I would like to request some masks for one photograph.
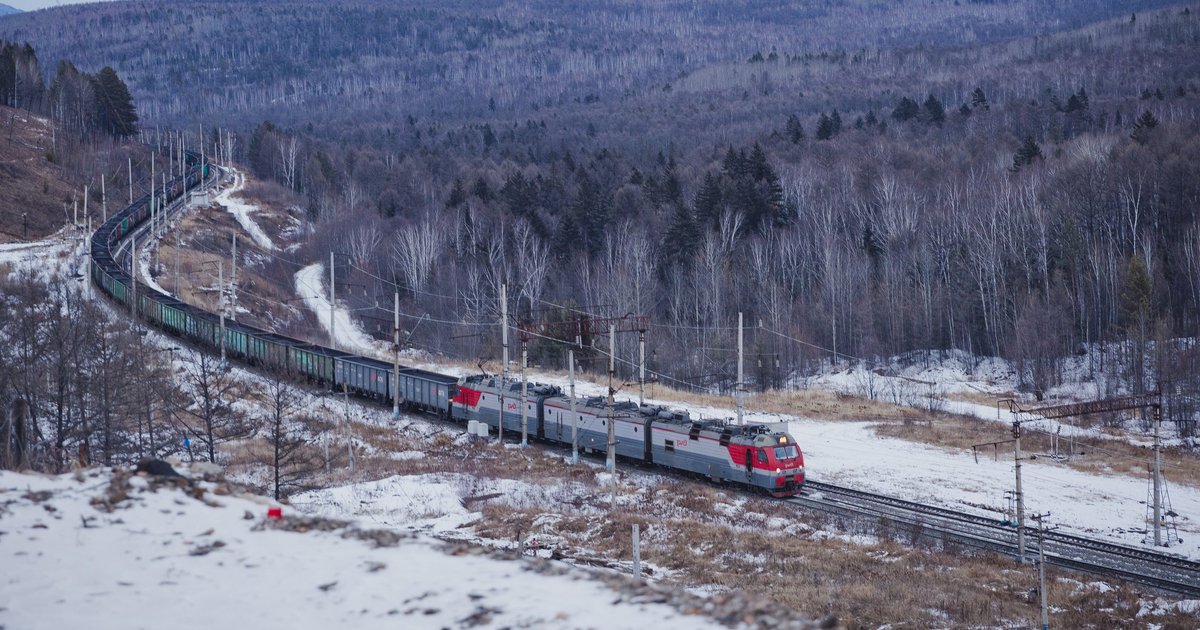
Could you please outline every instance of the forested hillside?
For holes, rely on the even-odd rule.
[[[137,133],[138,114],[125,82],[107,65],[94,74],[83,72],[66,60],[43,62],[32,44],[6,41],[0,36],[0,241],[42,238],[80,217],[80,206],[86,212],[89,200],[94,208],[104,206],[106,186],[125,188],[129,185],[134,154],[142,153],[125,141]],[[48,77],[47,67],[56,68]],[[86,190],[90,199],[83,199]]]
[[[409,313],[431,315],[412,339],[430,349],[487,358],[495,342],[468,324],[495,320],[499,287],[508,284],[520,318],[564,317],[553,306],[573,304],[600,315],[652,314],[651,369],[697,385],[728,385],[736,370],[730,350],[738,311],[746,314],[756,382],[770,387],[830,356],[868,357],[934,348],[957,348],[1021,360],[1026,385],[1044,389],[1057,379],[1057,359],[1096,341],[1134,341],[1120,377],[1133,389],[1148,387],[1165,361],[1196,362],[1188,341],[1177,357],[1140,360],[1154,339],[1195,338],[1200,320],[1200,20],[1193,5],[1158,2],[840,2],[819,4],[609,1],[590,3],[408,3],[136,2],[65,8],[0,20],[0,36],[91,68],[110,64],[127,79],[144,118],[207,132],[260,177],[276,180],[318,226],[309,248],[272,264],[291,274],[291,262],[327,259],[330,249],[350,255],[350,281],[369,288],[352,298],[370,306],[399,284]],[[555,364],[561,353],[535,347],[536,360]]]

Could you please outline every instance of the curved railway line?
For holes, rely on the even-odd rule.
[[[135,279],[137,263],[127,245],[131,236],[138,237],[148,232],[152,197],[147,193],[95,230],[90,248],[92,281],[115,301],[173,335],[187,337],[209,350],[222,344],[235,350],[234,355],[253,364],[255,351],[268,358],[282,348],[284,361],[301,374],[319,382],[352,378],[351,372],[333,371],[333,363],[368,366],[380,363],[227,321],[217,328],[217,316],[164,294]],[[914,538],[954,544],[1016,556],[1019,552],[1015,527],[988,517],[808,480],[803,493],[785,501],[845,518],[882,521],[905,529]],[[1047,530],[1044,535],[1047,563],[1066,569],[1129,580],[1164,592],[1200,597],[1200,562],[1143,548],[1131,547]],[[188,173],[175,178],[153,201],[168,218],[183,209],[191,191],[206,188],[218,180],[223,172],[188,154]],[[406,388],[409,379],[418,384],[445,387],[439,399],[406,399],[414,409],[436,412],[442,411],[450,388],[443,375],[405,368],[403,385],[397,377],[398,388]],[[1027,556],[1033,557],[1037,550],[1037,532],[1027,528]]]

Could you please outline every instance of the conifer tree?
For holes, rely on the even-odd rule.
[[[976,87],[972,93],[971,106],[974,109],[982,109],[986,110],[990,109],[990,105],[986,96],[982,89],[980,87]]]
[[[803,127],[798,117],[794,114],[789,116],[786,125],[786,133],[789,140],[794,144],[799,144],[805,137]]]
[[[720,181],[716,175],[710,172],[706,174],[702,184],[695,197],[696,221],[702,225],[715,228],[719,220],[723,204]]]
[[[1130,137],[1140,144],[1144,144],[1148,141],[1151,131],[1158,126],[1158,119],[1147,109],[1135,122],[1133,131]]]
[[[893,111],[891,115],[895,119],[902,122],[916,118],[920,112],[920,106],[914,101],[907,97],[903,97],[900,102]]]
[[[943,104],[934,96],[930,94],[924,103],[923,108],[926,121],[930,124],[941,126],[945,119],[945,112]]]
[[[446,204],[447,208],[455,208],[465,202],[468,196],[461,178],[456,177],[453,182]]]
[[[93,78],[96,116],[100,129],[117,138],[126,138],[136,134],[138,118],[135,105],[126,85],[111,67],[106,66]]]
[[[1019,171],[1022,167],[1033,163],[1033,159],[1041,159],[1043,156],[1040,147],[1031,136],[1027,136],[1021,146],[1014,154],[1012,171]]]
[[[833,122],[830,117],[823,113],[822,113],[818,121],[816,136],[817,140],[830,140],[834,134],[834,127]]]

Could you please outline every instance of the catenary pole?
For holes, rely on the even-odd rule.
[[[615,484],[616,463],[615,458],[616,439],[615,434],[615,390],[614,386],[615,368],[615,325],[610,324],[609,349],[608,388],[608,415],[607,438],[607,457],[606,466],[609,473],[613,475]]]
[[[1012,426],[1014,441],[1014,454],[1016,490],[1015,494],[1017,515],[1018,556],[1020,563],[1025,563],[1025,532],[1024,505],[1021,470],[1022,464],[1020,440],[1021,436],[1020,421],[1014,420]]]
[[[218,283],[219,299],[220,321],[220,338],[219,342],[222,366],[226,366],[226,356],[225,341],[226,337],[225,326],[225,293],[223,277],[223,261],[218,260],[218,268],[219,272]]]
[[[394,419],[399,416],[400,398],[400,384],[399,365],[400,349],[399,304],[399,293],[397,290],[394,294],[394,328],[393,357],[393,407],[392,414]]]
[[[498,443],[503,443],[503,426],[506,401],[507,385],[509,368],[508,345],[507,306],[506,285],[502,284],[500,294],[500,301],[501,317],[500,321],[502,336],[502,371],[500,393],[500,403],[498,423]]]
[[[1049,630],[1048,617],[1048,610],[1045,577],[1044,532],[1044,519],[1049,513],[1033,515],[1032,518],[1038,522],[1038,563],[1039,585],[1041,624],[1042,630]]]
[[[1159,404],[1153,407],[1154,417],[1154,460],[1153,483],[1153,520],[1154,542],[1155,546],[1162,546],[1162,540],[1161,530],[1162,516],[1161,466],[1161,439],[1160,435],[1161,421],[1161,385],[1160,383],[1159,396]]]
[[[350,409],[348,398],[348,389],[347,385],[344,381],[342,385],[343,391],[343,396],[345,412],[347,452],[348,452],[348,465],[350,472],[354,472],[355,468],[355,459],[352,442],[353,442]]]
[[[739,426],[744,424],[744,372],[743,347],[743,312],[738,312],[738,376],[735,391],[737,415],[737,423]]]
[[[137,245],[136,234],[132,234],[131,239],[130,279],[130,285],[128,293],[130,300],[131,323],[136,324],[136,297],[137,275],[136,271],[137,261]]]
[[[572,464],[576,466],[579,462],[578,429],[578,419],[576,414],[576,410],[574,358],[573,350],[568,351],[570,393],[569,400],[572,425]]]
[[[615,366],[615,325],[610,324],[608,405],[608,411],[607,434],[608,438],[607,451],[607,468],[611,477],[611,492],[610,509],[615,511],[617,504],[616,444],[615,427],[615,390],[614,386]]]
[[[528,446],[527,415],[528,387],[527,372],[527,361],[528,357],[527,344],[527,340],[523,335],[521,341],[522,348],[521,369],[522,382],[520,406],[521,404],[521,446]]]
[[[237,235],[235,231],[232,236],[231,267],[230,295],[232,306],[230,316],[231,320],[236,321],[237,314]]]
[[[639,402],[639,406],[645,405],[645,369],[646,365],[645,358],[645,330],[639,330]]]
[[[154,186],[155,180],[155,171],[156,167],[155,160],[155,155],[157,151],[157,146],[151,151],[151,170],[149,183],[150,201],[150,221],[151,227],[153,227],[156,208],[156,198]]]
[[[330,328],[329,326],[330,347],[336,350],[335,323],[336,321],[335,314],[336,292],[335,287],[335,273],[334,252],[330,251],[330,256]]]

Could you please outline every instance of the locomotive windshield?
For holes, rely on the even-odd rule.
[[[777,460],[793,459],[799,457],[798,448],[792,444],[787,446],[778,446],[774,448],[774,453]]]

